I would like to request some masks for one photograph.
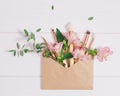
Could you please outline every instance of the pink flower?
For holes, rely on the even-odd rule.
[[[75,32],[66,32],[65,35],[66,38],[68,39],[69,43],[73,43],[76,44],[80,43],[80,39],[77,37],[77,33]]]
[[[79,49],[81,48],[76,48],[72,54],[73,54],[73,58],[81,60],[87,60],[88,58],[87,54],[86,56],[85,53],[85,48]]]
[[[51,51],[56,53],[56,55],[59,55],[61,51],[63,44],[62,42],[58,43],[56,42],[52,44],[49,44],[49,48]]]
[[[112,52],[109,47],[103,47],[105,48],[100,48],[98,51],[97,55],[97,59],[101,62],[103,62],[105,59],[106,61],[108,56],[113,54],[113,50]]]

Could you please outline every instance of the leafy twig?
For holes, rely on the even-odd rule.
[[[93,17],[88,17],[88,20],[93,20],[95,18]]]
[[[24,29],[24,33],[28,44],[28,42],[31,43],[32,43],[32,48],[27,48],[25,44],[24,43],[21,47],[19,43],[16,43],[16,48],[18,49],[13,49],[8,51],[12,53],[13,53],[14,56],[19,55],[17,56],[22,56],[26,53],[28,53],[33,52],[38,53],[42,52],[44,48],[46,48],[45,44],[43,43],[36,43],[36,37],[34,33],[32,32],[27,31],[29,30]],[[35,31],[38,32],[41,30],[41,29],[40,28]],[[30,42],[31,39],[33,42]],[[16,53],[17,53],[17,54],[16,55]]]
[[[51,9],[54,10],[54,5],[53,6],[52,4]]]
[[[96,56],[98,51],[97,49],[89,50],[91,49],[86,48],[86,50],[88,54],[89,55]]]
[[[42,31],[41,30],[41,28],[39,28],[35,31],[38,32]]]

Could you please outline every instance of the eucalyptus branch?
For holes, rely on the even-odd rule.
[[[9,52],[13,53],[14,56],[17,56],[15,55],[19,56],[23,56],[24,54],[33,52],[34,53],[39,53],[43,51],[45,49],[43,48],[47,48],[46,47],[44,43],[36,43],[36,38],[35,33],[31,32],[27,31],[29,30],[24,29],[24,36],[25,34],[27,44],[23,44],[22,46],[18,43],[16,43],[16,49],[9,50]],[[32,48],[28,48],[28,46],[25,46],[29,43],[30,43],[32,44]],[[37,32],[41,31],[41,28],[40,28],[35,31]]]

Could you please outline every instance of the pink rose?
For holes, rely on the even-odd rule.
[[[63,44],[62,42],[58,43],[56,42],[52,44],[49,44],[49,48],[51,51],[56,53],[56,55],[59,55],[61,51]]]
[[[75,32],[66,32],[65,35],[66,38],[68,39],[69,43],[80,43],[80,39],[77,37],[77,33]]]
[[[85,48],[79,49],[81,48],[77,48],[73,51],[72,55],[73,53],[73,58],[81,60],[87,60],[88,58],[87,54],[86,56],[85,53]]]
[[[109,47],[103,47],[105,48],[100,48],[98,51],[97,55],[97,59],[101,62],[103,62],[105,59],[106,61],[108,56],[113,54],[113,50],[112,52]]]

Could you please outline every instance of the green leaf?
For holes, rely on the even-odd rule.
[[[92,51],[88,48],[86,48],[86,51],[89,53]]]
[[[31,32],[31,40],[32,38],[35,42],[35,34]]]
[[[47,49],[44,54],[45,57],[49,57],[52,56],[51,51],[50,53],[49,49]]]
[[[89,55],[96,56],[97,54],[97,49],[89,50],[91,49],[86,48],[86,50]]]
[[[22,50],[25,46],[25,43],[22,47]]]
[[[25,36],[29,36],[29,33],[25,28],[24,31]]]
[[[37,50],[37,54],[38,53],[42,52],[42,50]]]
[[[63,57],[63,61],[65,59],[69,59],[73,57],[73,55],[71,53],[67,52]]]
[[[68,51],[69,47],[68,40],[63,40],[63,47],[62,47],[65,51],[66,49],[66,53]]]
[[[94,49],[92,53],[93,53],[93,56],[96,56],[97,54],[97,49]]]
[[[24,49],[24,52],[27,53],[29,52],[29,49]]]
[[[53,6],[52,4],[51,9],[54,10],[54,5]]]
[[[39,43],[36,44],[36,49],[40,49],[41,47]]]
[[[34,52],[34,50],[24,49],[23,51],[25,52],[23,53]]]
[[[31,38],[28,38],[27,41],[30,41]]]
[[[18,43],[16,44],[18,49],[20,49],[20,44]]]
[[[40,43],[40,46],[45,46],[47,44],[43,43]]]
[[[24,53],[21,49],[20,51],[20,55],[23,56],[24,54]]]
[[[14,50],[13,55],[16,56],[16,51],[15,52]]]
[[[41,28],[39,28],[35,31],[38,32],[42,31],[41,30]]]
[[[12,52],[15,57],[16,54],[16,50],[9,50],[9,52]]]
[[[58,28],[56,28],[56,33],[57,41],[59,42],[63,42],[64,39],[65,41],[65,38]]]
[[[14,52],[16,50],[9,50],[9,52]]]
[[[93,20],[95,18],[93,17],[88,17],[88,20]]]

